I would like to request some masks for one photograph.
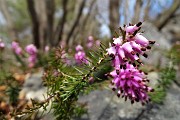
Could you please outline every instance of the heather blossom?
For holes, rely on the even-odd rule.
[[[117,96],[120,97],[125,97],[125,99],[126,101],[128,97],[133,105],[134,101],[138,102],[140,101],[144,106],[145,102],[150,102],[150,99],[147,94],[147,92],[151,92],[155,90],[145,84],[150,81],[145,76],[146,73],[145,73],[140,70],[139,70],[131,64],[127,63],[126,64],[126,69],[121,69],[115,70],[110,73],[110,76],[113,78],[112,83],[112,89],[117,92]]]
[[[25,49],[26,51],[29,55],[28,59],[29,65],[29,67],[33,67],[35,64],[37,60],[37,48],[32,44],[28,45],[27,45]]]
[[[87,46],[88,48],[92,48],[94,43],[94,39],[93,36],[89,36],[87,40]]]
[[[46,51],[44,52],[49,52],[50,48],[47,44],[44,49]]]
[[[138,66],[142,64],[142,62],[140,59],[140,55],[144,56],[146,59],[148,56],[145,52],[150,49],[151,49],[151,45],[155,43],[155,41],[150,41],[143,36],[142,33],[138,33],[141,28],[141,22],[138,22],[140,23],[134,25],[124,26],[124,29],[120,28],[122,34],[123,35],[116,38],[113,38],[113,42],[111,46],[107,50],[108,55],[112,58],[112,64],[114,68],[114,71],[109,74],[113,77],[112,84],[114,85],[113,90],[117,90],[118,94],[118,96],[123,95],[121,96],[126,98],[125,99],[129,98],[133,104],[135,100],[136,102],[141,101],[143,105],[144,103],[149,101],[150,100],[146,92],[153,91],[153,89],[147,86],[145,82],[148,81],[145,77],[145,74],[141,71],[138,70]]]
[[[1,38],[0,41],[0,49],[4,49],[5,45],[4,42],[2,42]]]
[[[101,43],[100,40],[96,40],[95,44],[96,44],[97,47],[99,47]]]
[[[61,57],[62,61],[68,65],[71,65],[72,62],[71,61],[68,57],[68,53],[64,50],[60,53],[62,54]]]
[[[37,48],[32,44],[28,45],[27,45],[25,49],[26,51],[29,55],[33,55],[37,54]]]
[[[86,55],[84,51],[82,46],[81,45],[77,45],[75,49],[76,49],[75,60],[77,64],[82,64],[83,63],[88,64],[88,62],[86,58]]]
[[[11,45],[12,48],[14,52],[18,55],[22,54],[22,48],[20,47],[18,42],[14,41],[13,41]]]

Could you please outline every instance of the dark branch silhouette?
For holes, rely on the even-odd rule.
[[[32,22],[33,26],[33,30],[31,31],[33,31],[33,35],[34,43],[37,48],[40,48],[40,44],[39,31],[39,22],[36,11],[35,12],[35,7],[34,0],[27,0],[27,3],[29,12]]]
[[[75,29],[79,23],[80,17],[81,19],[82,12],[86,2],[86,0],[83,0],[78,11],[78,14],[73,24],[72,28],[71,28],[66,40],[66,44],[68,44],[71,37],[72,36]]]
[[[61,20],[60,18],[56,31],[55,32],[55,36],[54,41],[55,39],[55,45],[57,45],[60,41],[62,38],[64,27],[66,20],[68,12],[67,10],[67,6],[68,0],[64,0],[62,1],[63,9],[63,15]]]

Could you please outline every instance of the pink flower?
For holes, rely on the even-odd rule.
[[[89,36],[87,40],[87,45],[86,43],[87,48],[92,48],[94,44],[94,40],[93,36]]]
[[[93,46],[93,42],[88,42],[87,44],[87,48],[92,48]]]
[[[21,47],[17,47],[15,50],[15,53],[18,55],[22,54],[22,48]]]
[[[96,40],[95,44],[96,44],[97,47],[99,47],[101,43],[100,40]]]
[[[15,48],[19,47],[19,43],[14,41],[13,41],[11,45],[12,49],[17,49]]]
[[[62,49],[66,48],[66,41],[65,40],[61,40],[59,44],[59,45]]]
[[[94,82],[94,78],[92,76],[91,78],[90,76],[89,81],[90,84]]]
[[[32,55],[37,54],[37,48],[32,44],[28,45],[27,45],[25,49],[28,54]]]
[[[5,45],[0,38],[0,49],[4,49]]]
[[[87,63],[85,64],[89,63],[88,62],[85,57],[86,57],[85,52],[83,51],[78,51],[75,55],[75,59],[77,64]]]
[[[82,51],[83,49],[84,48],[80,45],[77,45],[75,49],[77,50],[75,51]]]
[[[141,33],[137,33],[140,28],[140,26],[142,23],[141,22],[133,26],[126,26],[124,30],[124,33],[127,32],[127,33],[124,40],[123,39],[121,36],[117,38],[113,38],[113,42],[112,47],[108,48],[107,51],[107,52],[113,59],[116,58],[116,60],[113,60],[113,65],[117,67],[115,61],[116,63],[118,58],[119,58],[120,64],[120,65],[124,65],[125,62],[130,61],[131,61],[134,66],[136,66],[137,63],[142,64],[141,59],[140,61],[139,55],[143,55],[146,59],[148,56],[145,52],[147,49],[151,49],[151,47],[150,45],[155,43],[155,41],[150,41],[145,38]],[[116,57],[117,55],[118,57]]]
[[[45,47],[45,52],[48,52],[50,48],[49,47],[47,44]]]
[[[82,64],[83,63],[88,64],[88,60],[87,62],[85,51],[84,53],[83,48],[81,45],[78,45],[76,48],[75,60],[77,64]]]
[[[37,59],[36,55],[30,55],[28,59],[28,62],[31,63],[35,63]]]
[[[88,39],[88,41],[92,41],[90,42],[94,41],[94,40],[93,36],[89,36]]]
[[[28,45],[27,45],[25,49],[26,51],[29,55],[28,59],[29,65],[29,67],[34,67],[34,66],[37,61],[37,48],[32,44]]]
[[[135,32],[135,31],[139,29],[142,23],[143,22],[139,22],[138,24],[127,26],[125,28],[126,33],[130,33],[131,34]]]
[[[139,33],[137,33],[140,29],[141,22],[137,24],[132,26],[133,25],[127,26],[125,27],[122,33],[125,37],[123,37],[113,38],[113,43],[111,47],[107,49],[108,56],[109,55],[112,59],[112,64],[115,70],[111,72],[110,75],[113,78],[112,83],[113,90],[117,92],[117,96],[120,97],[120,96],[125,97],[125,100],[130,99],[132,103],[141,101],[142,104],[145,104],[145,102],[149,102],[150,98],[148,97],[147,93],[151,91],[152,93],[153,89],[152,88],[147,86],[146,83],[148,81],[145,75],[142,71],[138,70],[138,68],[136,64],[142,64],[142,63],[139,57],[141,55],[146,58],[149,56],[144,52],[148,49],[152,49],[150,45],[155,43],[155,41],[151,41],[147,40],[144,36]]]
[[[122,41],[122,37],[117,37],[119,38],[113,38],[114,42],[113,43],[117,46],[118,46],[122,45],[123,39]]]
[[[116,54],[116,50],[115,46],[113,46],[111,47],[107,49],[106,49],[109,55],[115,55]]]
[[[12,48],[14,52],[18,55],[22,54],[22,48],[20,47],[18,42],[13,41],[11,45]]]
[[[152,88],[147,86],[146,83],[147,82],[149,81],[146,77],[144,73],[136,68],[132,65],[127,63],[126,65],[126,69],[121,69],[115,70],[110,73],[110,75],[113,79],[112,82],[112,86],[113,90],[117,92],[117,96],[120,97],[125,97],[125,100],[130,99],[133,104],[135,102],[133,101],[139,102],[139,101],[143,104],[145,104],[145,102],[149,102],[150,100],[150,99],[147,94],[147,92],[150,92],[155,91]]]

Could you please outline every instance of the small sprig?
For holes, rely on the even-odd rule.
[[[52,54],[52,59],[49,66],[47,71],[44,74],[43,79],[45,84],[48,88],[48,93],[49,97],[44,100],[43,102],[39,102],[32,100],[31,100],[33,105],[30,107],[28,106],[26,110],[21,112],[14,111],[11,115],[16,116],[22,116],[32,114],[32,113],[37,111],[41,108],[45,109],[46,111],[46,107],[50,104],[51,101],[52,105],[53,111],[57,119],[69,119],[77,113],[73,113],[77,110],[74,109],[78,109],[76,104],[79,96],[85,89],[89,87],[90,84],[88,80],[94,72],[98,70],[98,69],[106,59],[108,55],[105,50],[101,50],[101,56],[97,62],[89,65],[87,72],[84,72],[80,73],[77,69],[74,71],[68,66],[63,63],[60,58],[62,53],[60,48],[59,48],[55,50],[55,54],[53,56]]]

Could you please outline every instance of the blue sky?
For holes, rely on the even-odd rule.
[[[158,14],[159,14],[165,9],[169,8],[173,2],[173,0],[152,0],[151,3],[151,8],[149,14],[151,19],[155,18]],[[103,18],[107,21],[104,23],[103,23],[100,29],[101,33],[101,36],[110,36],[110,32],[108,26],[109,21],[108,16],[109,13],[108,12],[108,0],[99,0],[100,1],[99,3],[100,5],[98,7],[107,7],[106,9],[104,8],[103,8],[103,12],[102,14]],[[134,13],[134,8],[136,1],[137,0],[130,0],[128,1],[129,3],[129,10],[128,8],[129,14],[128,22],[129,24],[130,20],[132,17]],[[124,24],[124,20],[123,11],[124,13],[123,9],[125,8],[121,7],[124,5],[124,1],[126,0],[123,0],[122,5],[119,10],[118,12],[121,14],[119,23],[120,25],[120,26]],[[142,10],[140,17],[140,20],[143,21],[144,21],[143,18],[144,14],[143,10],[147,4],[147,2],[144,2]],[[103,1],[103,5],[102,6],[102,1]]]

